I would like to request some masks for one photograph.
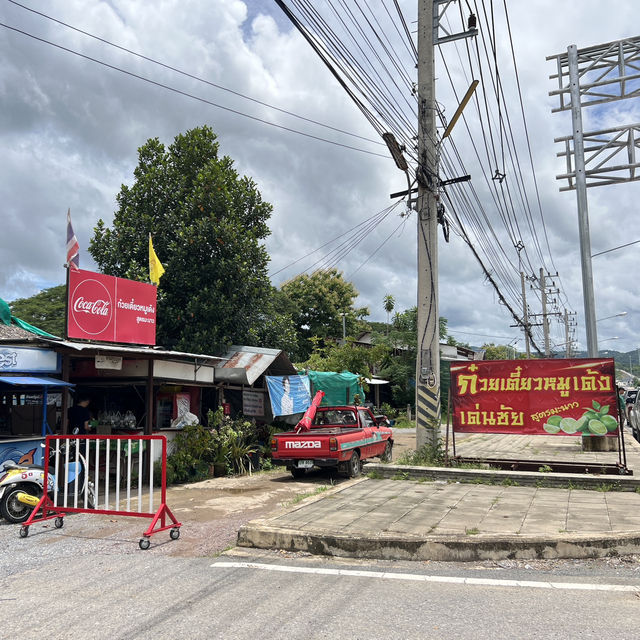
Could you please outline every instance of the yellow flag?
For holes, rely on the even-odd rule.
[[[150,281],[158,286],[160,278],[165,272],[164,268],[157,256],[155,252],[153,247],[151,234],[149,234],[149,273]]]

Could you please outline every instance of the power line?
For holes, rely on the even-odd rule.
[[[298,119],[350,136],[379,145],[384,146],[384,142],[349,132],[295,113],[260,100],[210,81],[127,48],[62,21],[42,12],[21,4],[15,0],[7,0],[12,4],[86,36],[108,45],[114,48],[166,69],[202,83],[285,114]]]
[[[145,77],[68,48],[1,22],[0,26],[61,50],[118,72],[166,90],[223,110],[285,131],[344,148],[379,157],[389,159],[388,154],[382,154],[362,149],[320,137],[268,121],[213,102],[206,99]]]

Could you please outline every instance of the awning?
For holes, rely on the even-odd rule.
[[[47,377],[14,376],[0,376],[0,382],[14,386],[24,386],[57,387],[73,387],[73,384],[58,379]]]

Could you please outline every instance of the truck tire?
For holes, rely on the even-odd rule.
[[[347,476],[351,478],[359,477],[362,469],[359,455],[357,451],[354,451],[351,457],[348,462],[347,471]]]
[[[392,458],[392,453],[393,445],[391,441],[387,441],[385,448],[383,452],[380,457],[380,460],[385,463],[391,462]]]

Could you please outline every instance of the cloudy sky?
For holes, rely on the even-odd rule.
[[[359,304],[370,306],[372,320],[386,320],[382,305],[385,294],[394,295],[397,311],[416,305],[416,217],[403,202],[384,217],[392,202],[388,194],[406,189],[406,179],[391,160],[377,133],[277,6],[271,0],[161,0],[46,0],[0,1],[1,101],[0,121],[2,229],[0,241],[0,297],[10,301],[64,282],[66,212],[69,207],[81,249],[81,268],[95,269],[87,249],[97,219],[111,223],[121,183],[131,184],[139,147],[154,136],[168,145],[179,132],[208,123],[218,134],[222,153],[233,157],[238,172],[251,176],[274,209],[267,247],[272,258],[272,279],[276,286],[318,262],[338,266],[360,291]],[[561,192],[555,176],[565,169],[553,139],[571,133],[568,114],[551,114],[554,64],[544,58],[564,52],[571,43],[581,48],[635,35],[636,5],[628,0],[610,0],[604,12],[601,0],[534,1],[509,3],[511,32],[536,178],[533,183],[506,23],[496,4],[497,56],[504,93],[499,113],[509,116],[533,213],[533,236],[523,220],[521,237],[529,257],[525,271],[536,275],[542,263],[553,273],[559,307],[577,312],[576,340],[585,349],[584,320],[575,192]],[[466,244],[454,232],[448,245],[440,233],[439,267],[440,310],[456,339],[478,345],[487,341],[525,346],[520,334]],[[626,351],[640,347],[637,331],[640,307],[634,287],[639,244],[593,258],[596,310],[601,347]],[[593,254],[639,239],[634,206],[640,194],[635,183],[589,189],[588,193]],[[480,144],[483,131],[469,110],[469,128],[457,124],[453,136],[485,215],[483,227],[493,229],[505,261],[519,270],[518,254],[492,201],[491,188],[474,163],[473,142]],[[437,58],[437,99],[447,118],[458,106],[447,77],[450,73],[459,96],[465,92],[471,78],[465,71],[465,44],[444,44]],[[636,101],[619,101],[585,112],[585,130],[640,122]],[[400,2],[409,29],[414,32],[418,0]],[[551,342],[564,343],[564,327],[553,319]],[[342,241],[348,249],[336,264],[328,253]],[[533,313],[540,313],[539,295],[529,288],[527,295]],[[87,35],[87,33],[147,57],[149,61]],[[318,0],[313,5],[330,16],[330,2]],[[376,0],[381,12],[394,3]],[[383,28],[390,41],[399,34]],[[295,260],[318,249],[308,260]],[[352,235],[363,237],[356,246]]]

